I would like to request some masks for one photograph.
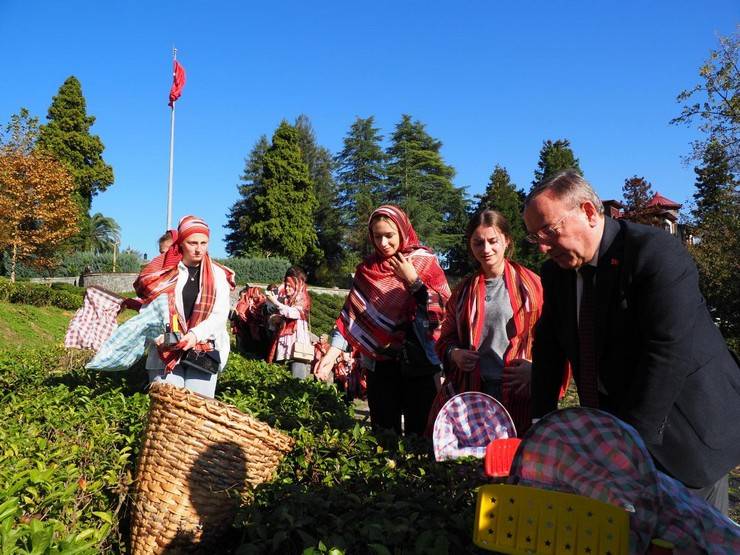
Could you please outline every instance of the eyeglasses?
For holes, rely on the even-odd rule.
[[[541,229],[537,232],[528,234],[525,238],[529,243],[536,244],[541,244],[546,243],[555,239],[560,235],[560,231],[565,221],[574,212],[570,211],[568,213],[555,223]]]

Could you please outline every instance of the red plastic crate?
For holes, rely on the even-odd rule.
[[[487,476],[492,477],[505,477],[509,475],[509,471],[515,454],[521,442],[521,438],[508,438],[506,439],[494,439],[487,447],[484,462],[484,471]]]

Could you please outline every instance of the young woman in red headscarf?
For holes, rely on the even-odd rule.
[[[200,351],[217,351],[220,358],[219,371],[225,366],[229,354],[230,342],[226,324],[230,306],[230,291],[234,288],[233,271],[212,261],[208,253],[209,229],[205,221],[194,216],[186,216],[180,221],[174,243],[142,270],[133,287],[145,305],[161,295],[167,295],[169,303],[169,321],[162,323],[181,333],[181,340],[175,345],[166,345],[164,335],[155,340],[156,348],[151,348],[147,360],[150,382],[165,381],[210,397],[214,396],[218,373],[212,374],[180,364],[184,355],[192,349]]]
[[[309,375],[310,363],[292,359],[295,343],[301,343],[307,345],[311,345],[308,323],[311,304],[310,296],[307,290],[306,275],[299,267],[291,267],[286,272],[280,296],[275,295],[272,291],[266,294],[268,301],[276,311],[270,316],[270,320],[276,330],[267,358],[267,362],[289,362],[293,377],[304,379]]]
[[[543,295],[539,276],[527,268],[509,260],[506,256],[512,246],[509,223],[501,213],[488,209],[476,213],[468,223],[465,234],[470,253],[478,264],[478,270],[457,285],[447,306],[446,316],[436,349],[445,366],[445,384],[436,399],[430,415],[427,433],[431,435],[434,419],[446,400],[456,393],[467,391],[483,391],[501,402],[511,414],[519,436],[531,425],[530,379],[531,375],[531,352],[535,325],[542,311]]]
[[[337,328],[331,338],[332,346],[317,367],[318,378],[328,380],[337,355],[352,348],[359,352],[359,365],[367,370],[367,393],[372,426],[377,429],[392,429],[401,434],[403,417],[403,432],[421,434],[424,430],[430,407],[436,393],[436,373],[442,369],[433,347],[444,313],[444,306],[451,293],[445,275],[432,251],[421,246],[407,215],[397,206],[385,205],[373,211],[368,224],[369,239],[375,252],[357,266],[351,290],[336,324]],[[419,364],[408,364],[410,351],[422,354],[416,359]]]

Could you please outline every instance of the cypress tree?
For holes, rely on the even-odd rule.
[[[227,215],[227,223],[223,226],[230,231],[225,235],[225,250],[231,256],[243,256],[255,253],[253,240],[248,231],[251,226],[254,215],[254,196],[262,191],[261,182],[263,169],[264,157],[270,145],[266,136],[262,135],[255,144],[245,162],[244,172],[240,178],[240,183],[237,187],[240,196],[230,209]]]
[[[73,76],[69,76],[52,100],[47,116],[48,123],[40,127],[37,145],[39,149],[49,153],[66,167],[73,177],[75,185],[74,197],[80,208],[80,229],[89,229],[89,212],[93,196],[107,189],[114,181],[113,168],[102,159],[104,146],[99,136],[90,133],[90,129],[96,118],[86,114],[86,103],[79,80]],[[79,236],[79,241],[72,240],[72,246],[81,247],[85,239]]]
[[[645,178],[636,175],[625,180],[622,190],[625,207],[625,218],[639,223],[650,224],[653,219],[649,214],[643,213],[653,195],[651,185]]]
[[[305,264],[306,257],[318,256],[317,237],[313,222],[313,215],[317,204],[307,166],[303,159],[297,130],[284,120],[273,134],[271,146],[264,155],[261,186],[253,198],[255,216],[247,231],[250,236],[254,238],[256,248],[265,255],[276,255],[284,257],[296,264]]]

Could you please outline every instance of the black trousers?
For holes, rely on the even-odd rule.
[[[399,434],[423,434],[431,406],[436,394],[436,388],[433,376],[413,377],[414,378],[401,376],[400,363],[396,361],[377,361],[374,371],[367,371],[367,392],[372,428],[377,429],[393,429]],[[402,431],[401,418],[402,414],[404,423]]]

